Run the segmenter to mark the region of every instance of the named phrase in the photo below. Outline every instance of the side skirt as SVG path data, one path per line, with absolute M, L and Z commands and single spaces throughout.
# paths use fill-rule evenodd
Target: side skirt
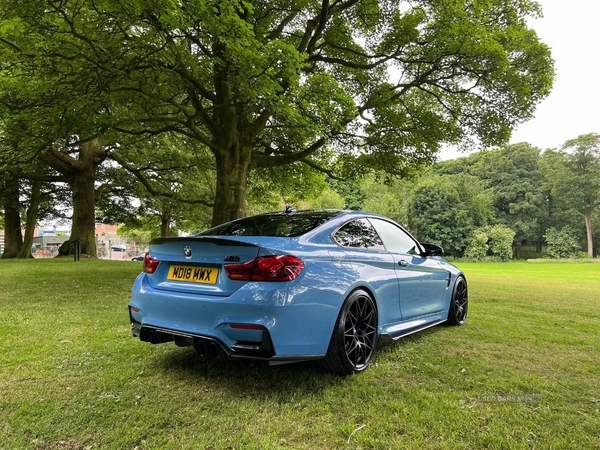
M 381 333 L 380 343 L 392 342 L 409 335 L 438 325 L 448 320 L 445 318 L 443 319 L 439 319 L 432 321 L 426 321 L 422 319 L 391 326 Z

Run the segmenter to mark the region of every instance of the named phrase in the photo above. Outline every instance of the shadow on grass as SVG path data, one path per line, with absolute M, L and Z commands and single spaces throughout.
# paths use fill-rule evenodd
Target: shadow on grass
M 240 396 L 276 398 L 280 401 L 300 395 L 305 396 L 319 395 L 330 389 L 345 383 L 353 383 L 356 377 L 368 376 L 368 374 L 346 377 L 329 373 L 320 368 L 318 361 L 313 361 L 272 366 L 264 362 L 232 361 L 222 358 L 217 359 L 199 355 L 190 347 L 182 348 L 172 347 L 167 353 L 156 354 L 154 363 L 157 369 L 184 382 L 193 384 L 206 382 Z M 376 351 L 375 359 L 379 360 L 392 358 L 406 345 L 419 345 L 441 330 L 435 327 L 403 338 L 398 341 L 380 344 Z M 376 366 L 369 369 L 369 371 L 377 370 Z
M 207 381 L 239 396 L 262 397 L 275 397 L 281 400 L 290 399 L 298 396 L 317 395 L 328 389 L 340 384 L 346 378 L 328 373 L 321 369 L 317 361 L 313 361 L 272 366 L 264 362 L 232 361 L 222 358 L 213 358 L 199 355 L 191 348 L 173 348 L 173 351 L 156 357 L 156 365 L 167 374 L 173 375 L 180 379 L 185 379 L 192 383 L 200 381 Z

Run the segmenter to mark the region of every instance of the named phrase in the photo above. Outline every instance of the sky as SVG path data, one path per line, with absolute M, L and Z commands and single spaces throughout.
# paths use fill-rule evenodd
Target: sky
M 527 142 L 543 150 L 549 148 L 558 148 L 566 141 L 588 133 L 600 133 L 600 27 L 597 22 L 600 15 L 600 0 L 537 0 L 543 9 L 543 18 L 530 20 L 530 26 L 535 29 L 540 39 L 550 47 L 555 64 L 556 73 L 553 89 L 549 96 L 538 105 L 533 119 L 520 125 L 514 130 L 510 143 Z M 450 159 L 466 155 L 451 149 L 444 149 L 440 155 L 441 159 Z

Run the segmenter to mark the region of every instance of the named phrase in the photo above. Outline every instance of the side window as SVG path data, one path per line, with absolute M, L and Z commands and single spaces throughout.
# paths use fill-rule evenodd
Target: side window
M 382 242 L 376 231 L 367 219 L 358 219 L 348 223 L 338 230 L 333 237 L 333 240 L 339 245 L 343 247 L 362 248 L 378 250 L 385 250 Z
M 387 221 L 372 218 L 370 221 L 381 237 L 386 249 L 392 253 L 413 254 L 420 253 L 417 244 L 414 239 L 403 230 L 397 226 Z

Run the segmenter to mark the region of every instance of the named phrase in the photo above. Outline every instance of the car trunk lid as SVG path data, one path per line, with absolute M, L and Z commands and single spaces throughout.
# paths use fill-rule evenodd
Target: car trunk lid
M 242 263 L 252 260 L 258 256 L 260 249 L 259 245 L 234 239 L 192 236 L 184 238 L 177 237 L 156 239 L 151 242 L 149 252 L 151 258 L 160 261 L 154 273 L 148 275 L 148 280 L 152 287 L 171 291 L 221 296 L 229 296 L 246 283 L 243 281 L 231 280 L 224 271 L 225 264 Z

